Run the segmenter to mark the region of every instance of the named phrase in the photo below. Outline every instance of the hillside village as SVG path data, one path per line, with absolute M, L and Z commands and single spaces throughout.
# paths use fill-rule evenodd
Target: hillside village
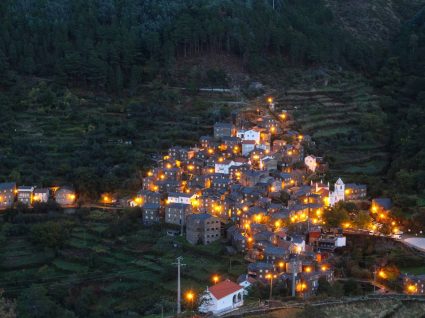
M 148 226 L 153 224 L 164 223 L 169 226 L 168 235 L 183 236 L 192 244 L 207 244 L 226 238 L 228 254 L 243 253 L 249 263 L 246 273 L 240 276 L 237 283 L 226 280 L 215 285 L 204 293 L 200 311 L 219 313 L 241 306 L 250 286 L 258 281 L 271 286 L 277 283 L 286 285 L 293 296 L 306 298 L 315 294 L 321 278 L 331 282 L 335 278 L 330 260 L 335 249 L 347 245 L 344 233 L 354 226 L 348 222 L 332 228 L 326 225 L 323 215 L 326 210 L 342 202 L 367 205 L 375 219 L 367 229 L 359 229 L 371 234 L 379 233 L 383 220 L 390 220 L 391 200 L 382 197 L 368 202 L 367 188 L 365 184 L 346 183 L 340 178 L 332 185 L 321 181 L 329 167 L 322 158 L 305 152 L 306 147 L 313 143 L 310 137 L 291 129 L 290 114 L 285 111 L 276 112 L 273 100 L 269 97 L 266 106 L 234 113 L 230 122 L 215 123 L 213 136 L 201 136 L 198 146 L 188 148 L 173 146 L 143 178 L 143 186 L 134 198 L 119 199 L 109 194 L 104 194 L 98 203 L 104 206 L 123 206 L 140 207 L 142 211 L 142 223 Z M 31 206 L 53 200 L 63 208 L 74 208 L 78 206 L 77 192 L 71 187 L 38 188 L 34 186 L 17 186 L 13 182 L 0 184 L 0 204 L 3 209 L 19 204 Z M 400 230 L 394 226 L 394 234 L 399 235 Z M 219 300 L 226 297 L 233 300 L 229 302 Z M 406 286 L 411 284 L 412 279 L 406 280 Z

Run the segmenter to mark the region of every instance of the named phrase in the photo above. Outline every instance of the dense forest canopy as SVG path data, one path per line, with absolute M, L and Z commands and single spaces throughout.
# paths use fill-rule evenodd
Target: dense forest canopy
M 391 134 L 390 150 L 392 154 L 392 160 L 389 175 L 390 179 L 396 181 L 395 193 L 419 193 L 425 198 L 425 149 L 424 145 L 425 137 L 425 18 L 425 7 L 408 21 L 395 41 L 388 58 L 381 69 L 376 79 L 376 86 L 385 95 L 382 99 L 382 106 L 389 116 L 389 122 Z M 414 205 L 414 202 L 404 202 L 404 205 Z
M 367 48 L 337 27 L 331 12 L 322 1 L 296 0 L 276 1 L 273 9 L 272 1 L 258 0 L 203 0 L 193 1 L 173 0 L 139 1 L 97 0 L 93 1 L 75 0 L 44 1 L 26 0 L 4 0 L 0 5 L 0 74 L 12 76 L 14 71 L 20 74 L 43 76 L 56 76 L 70 83 L 108 89 L 116 92 L 150 79 L 163 67 L 172 64 L 175 58 L 197 55 L 212 51 L 231 53 L 241 57 L 250 70 L 258 70 L 268 55 L 276 59 L 298 64 L 317 64 L 326 63 L 342 65 L 354 65 L 364 68 L 371 67 Z

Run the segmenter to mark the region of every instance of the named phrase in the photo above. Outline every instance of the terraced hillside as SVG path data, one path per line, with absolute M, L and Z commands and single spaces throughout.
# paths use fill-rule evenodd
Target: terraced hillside
M 80 301 L 85 302 L 84 310 L 90 307 L 92 312 L 103 309 L 106 314 L 102 317 L 111 317 L 113 312 L 127 314 L 126 317 L 132 313 L 132 317 L 143 317 L 153 313 L 160 314 L 162 305 L 165 314 L 172 315 L 175 308 L 176 276 L 176 268 L 173 264 L 177 256 L 183 256 L 186 265 L 182 270 L 182 291 L 192 289 L 198 293 L 208 285 L 211 273 L 218 273 L 235 278 L 246 270 L 246 265 L 242 259 L 233 258 L 229 269 L 229 257 L 222 253 L 223 245 L 219 242 L 207 246 L 190 246 L 183 237 L 169 237 L 159 228 L 140 228 L 136 231 L 116 237 L 109 236 L 118 217 L 107 212 L 93 211 L 84 218 L 82 222 L 73 226 L 70 237 L 59 251 L 43 249 L 33 244 L 29 233 L 18 233 L 14 230 L 20 225 L 4 226 L 0 232 L 0 238 L 4 234 L 7 243 L 0 246 L 0 288 L 4 288 L 10 297 L 17 296 L 20 292 L 33 284 L 46 287 L 50 295 L 60 303 L 65 301 L 72 306 L 78 307 Z M 74 308 L 81 318 L 91 316 L 81 308 Z M 82 300 L 86 295 L 91 295 L 88 299 Z
M 388 157 L 385 147 L 387 140 L 386 133 L 385 116 L 379 105 L 378 98 L 363 78 L 347 74 L 340 74 L 337 80 L 331 80 L 327 86 L 314 85 L 307 89 L 305 85 L 298 89 L 290 89 L 280 94 L 277 101 L 280 109 L 285 109 L 291 112 L 295 118 L 295 123 L 304 133 L 312 136 L 318 147 L 319 153 L 325 155 L 330 164 L 331 173 L 335 175 L 355 177 L 354 175 L 379 175 L 387 165 Z
M 131 97 L 114 98 L 85 91 L 59 89 L 41 82 L 20 90 L 26 93 L 24 97 L 0 91 L 0 97 L 4 118 L 0 122 L 0 137 L 3 141 L 0 145 L 0 177 L 2 181 L 12 180 L 22 184 L 50 185 L 60 183 L 74 184 L 80 192 L 91 198 L 97 198 L 100 191 L 135 190 L 139 187 L 138 172 L 150 165 L 152 154 L 164 152 L 172 145 L 195 145 L 201 135 L 210 131 L 214 122 L 229 116 L 231 110 L 241 106 L 231 93 L 191 92 L 182 89 L 166 87 L 145 87 Z

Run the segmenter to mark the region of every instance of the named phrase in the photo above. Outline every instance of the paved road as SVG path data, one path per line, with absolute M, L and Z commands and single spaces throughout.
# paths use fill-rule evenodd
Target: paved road
M 401 240 L 399 241 L 411 247 L 413 247 L 424 252 L 425 252 L 425 238 L 423 237 L 408 236 L 406 235 L 407 236 L 402 236 Z
M 373 280 L 363 279 L 345 278 L 337 278 L 334 280 L 341 281 L 355 280 L 356 282 L 368 284 L 372 285 L 380 289 L 381 291 L 381 293 L 386 291 L 391 292 L 395 294 L 395 292 L 391 291 L 388 287 L 378 282 Z
M 410 248 L 414 249 L 419 252 L 425 253 L 425 238 L 423 237 L 419 237 L 408 235 L 404 235 L 399 239 L 397 239 L 393 237 L 385 235 L 373 234 L 366 230 L 346 229 L 344 229 L 343 233 L 345 234 L 354 235 L 358 235 L 371 236 L 384 238 L 402 243 L 403 244 Z
M 241 317 L 247 315 L 260 314 L 264 314 L 271 311 L 299 308 L 303 308 L 307 305 L 314 306 L 320 306 L 339 305 L 360 302 L 365 302 L 381 300 L 407 300 L 412 301 L 425 302 L 425 297 L 417 295 L 393 294 L 380 295 L 376 294 L 374 295 L 352 297 L 345 297 L 337 299 L 333 299 L 309 301 L 294 301 L 282 302 L 274 301 L 272 307 L 263 304 L 242 307 L 237 310 L 222 316 L 227 318 L 234 317 Z

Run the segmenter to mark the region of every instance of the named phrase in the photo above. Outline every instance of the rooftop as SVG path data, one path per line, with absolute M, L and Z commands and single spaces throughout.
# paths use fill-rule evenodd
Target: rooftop
M 218 300 L 219 300 L 240 290 L 243 290 L 243 287 L 227 279 L 223 281 L 212 286 L 208 289 L 211 294 Z
M 193 214 L 188 216 L 188 218 L 192 219 L 205 220 L 215 217 L 210 214 L 206 213 L 202 213 L 200 214 Z
M 0 190 L 7 190 L 12 189 L 16 187 L 16 183 L 12 182 L 7 182 L 9 183 L 0 183 Z

